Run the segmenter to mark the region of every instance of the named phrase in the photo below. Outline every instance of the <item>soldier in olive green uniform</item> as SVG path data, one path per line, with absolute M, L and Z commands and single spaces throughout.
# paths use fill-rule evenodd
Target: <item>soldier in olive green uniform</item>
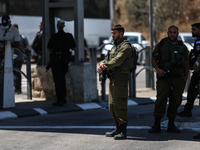
M 100 64 L 98 68 L 98 72 L 100 72 L 104 70 L 107 70 L 107 75 L 110 80 L 109 91 L 109 110 L 116 126 L 116 129 L 113 131 L 105 133 L 107 137 L 114 137 L 115 140 L 122 139 L 126 139 L 126 129 L 128 121 L 127 107 L 128 93 L 128 82 L 130 71 L 130 70 L 133 66 L 133 60 L 134 58 L 132 56 L 133 50 L 128 40 L 124 37 L 123 36 L 124 32 L 124 28 L 120 25 L 115 25 L 111 30 L 112 35 L 114 42 L 115 40 L 114 45 L 111 50 L 109 54 L 109 59 L 106 63 L 106 59 L 100 62 Z
M 193 68 L 194 72 L 198 73 L 200 76 L 200 54 L 197 58 L 196 62 L 193 64 Z M 193 139 L 200 139 L 200 133 L 195 136 L 193 136 Z M 199 93 L 197 94 L 200 94 L 200 84 L 198 88 L 199 88 Z M 199 82 L 199 81 L 198 80 L 198 82 Z
M 160 125 L 161 118 L 163 118 L 165 114 L 166 106 L 168 98 L 169 100 L 169 105 L 167 111 L 167 117 L 169 117 L 168 127 L 167 131 L 170 132 L 176 133 L 180 133 L 180 131 L 174 124 L 174 120 L 177 114 L 177 110 L 180 105 L 182 101 L 182 95 L 188 75 L 189 67 L 188 56 L 188 52 L 187 47 L 181 42 L 183 41 L 177 41 L 178 32 L 178 28 L 175 26 L 170 26 L 168 29 L 168 38 L 163 39 L 160 43 L 157 44 L 153 52 L 152 57 L 152 64 L 155 69 L 157 72 L 157 98 L 155 104 L 154 112 L 155 120 L 154 126 L 149 130 L 149 133 L 159 133 L 161 132 Z M 168 71 L 166 72 L 166 67 Z M 161 68 L 164 66 L 165 68 Z M 160 65 L 163 64 L 163 66 Z

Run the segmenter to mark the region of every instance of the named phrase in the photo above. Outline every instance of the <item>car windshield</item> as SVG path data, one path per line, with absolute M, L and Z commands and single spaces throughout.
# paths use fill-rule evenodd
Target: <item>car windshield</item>
M 194 37 L 190 36 L 183 36 L 184 40 L 184 42 L 187 42 L 191 44 L 195 44 L 194 43 L 196 39 Z M 178 40 L 182 40 L 180 36 L 178 36 Z
M 195 42 L 195 38 L 194 38 L 190 36 L 184 36 L 184 41 L 190 43 L 194 43 Z
M 130 43 L 138 43 L 139 39 L 138 41 L 138 36 L 129 36 L 125 35 L 123 36 L 128 38 L 126 39 L 128 39 Z M 113 39 L 112 38 L 111 43 L 114 43 Z

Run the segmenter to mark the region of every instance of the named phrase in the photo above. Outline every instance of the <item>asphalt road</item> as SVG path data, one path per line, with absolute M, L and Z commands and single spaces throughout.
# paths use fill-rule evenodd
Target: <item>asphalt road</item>
M 1 137 L 0 150 L 25 150 L 29 149 L 34 150 L 55 150 L 59 149 L 74 150 L 146 150 L 186 150 L 199 149 L 200 145 L 200 141 L 191 138 L 198 133 L 190 130 L 182 130 L 182 133 L 178 134 L 167 133 L 165 128 L 163 129 L 161 134 L 149 134 L 148 129 L 153 125 L 154 121 L 153 113 L 154 103 L 149 105 L 131 106 L 128 107 L 129 120 L 127 132 L 128 137 L 126 140 L 116 141 L 112 138 L 105 137 L 105 132 L 109 131 L 114 129 L 115 125 L 113 122 L 108 109 L 99 109 L 76 112 L 61 113 L 42 116 L 37 116 L 14 119 L 0 121 L 0 131 Z M 142 71 L 136 79 L 136 88 L 139 89 L 145 88 L 145 71 Z M 15 99 L 26 97 L 26 86 L 24 86 L 22 95 L 16 95 Z M 194 115 L 200 114 L 199 107 L 195 107 Z M 97 83 L 100 92 L 100 82 Z M 180 110 L 184 109 L 182 105 L 179 109 Z M 168 120 L 167 118 L 163 118 L 162 121 Z M 142 68 L 142 66 L 138 66 L 138 70 Z
M 199 149 L 200 145 L 200 141 L 192 139 L 193 135 L 197 135 L 197 132 L 182 130 L 182 133 L 177 134 L 167 133 L 164 128 L 160 134 L 149 134 L 148 129 L 152 126 L 154 121 L 153 112 L 154 104 L 149 105 L 135 106 L 128 107 L 129 120 L 127 133 L 128 137 L 127 140 L 117 141 L 112 138 L 105 137 L 105 132 L 112 130 L 115 125 L 113 122 L 108 109 L 103 109 L 89 110 L 77 112 L 73 112 L 54 114 L 43 116 L 36 116 L 0 121 L 0 129 L 1 139 L 0 150 L 25 150 L 29 149 L 34 150 L 55 150 L 59 149 L 74 150 L 145 150 L 186 150 Z M 162 121 L 166 120 L 168 118 L 164 118 Z

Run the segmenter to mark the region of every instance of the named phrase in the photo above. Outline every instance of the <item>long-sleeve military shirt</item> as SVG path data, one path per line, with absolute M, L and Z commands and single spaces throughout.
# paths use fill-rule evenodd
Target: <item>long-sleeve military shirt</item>
M 124 37 L 119 40 L 119 41 L 114 43 L 114 45 L 111 50 L 109 54 L 110 57 L 108 61 L 105 61 L 108 59 L 106 58 L 102 61 L 99 63 L 105 63 L 104 66 L 108 71 L 108 74 L 119 73 L 123 73 L 130 74 L 131 64 L 129 64 L 125 63 L 127 58 L 132 56 L 132 49 L 128 43 L 129 42 L 126 37 Z

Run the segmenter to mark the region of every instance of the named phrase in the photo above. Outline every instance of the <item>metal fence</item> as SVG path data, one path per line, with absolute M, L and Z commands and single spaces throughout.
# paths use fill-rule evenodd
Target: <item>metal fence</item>
M 33 100 L 32 99 L 32 94 L 31 79 L 31 55 L 29 50 L 28 52 L 28 50 L 24 52 L 20 49 L 18 48 L 14 48 L 16 49 L 24 55 L 26 60 L 26 74 L 19 69 L 14 67 L 13 66 L 13 70 L 18 72 L 22 74 L 27 80 L 27 99 Z

